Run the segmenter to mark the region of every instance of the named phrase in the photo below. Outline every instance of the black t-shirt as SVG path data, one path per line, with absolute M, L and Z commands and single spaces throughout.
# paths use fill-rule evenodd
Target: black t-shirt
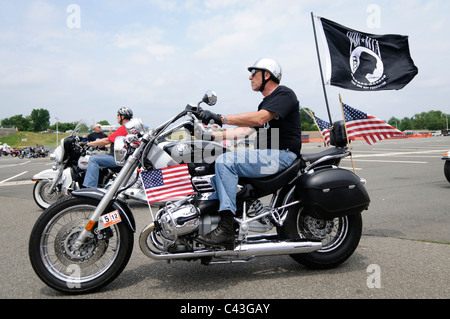
M 102 139 L 107 137 L 107 135 L 106 134 L 102 132 L 100 133 L 93 132 L 88 135 L 88 140 L 89 142 L 99 140 L 97 139 Z
M 276 118 L 270 121 L 261 127 L 255 127 L 258 133 L 257 138 L 257 149 L 273 149 L 288 150 L 298 155 L 299 157 L 302 145 L 301 134 L 301 129 L 300 108 L 298 99 L 294 91 L 286 87 L 280 85 L 268 96 L 264 98 L 257 110 L 266 110 L 277 114 Z

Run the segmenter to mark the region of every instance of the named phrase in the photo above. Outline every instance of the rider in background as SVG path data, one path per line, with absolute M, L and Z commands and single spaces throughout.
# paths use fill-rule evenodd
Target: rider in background
M 124 125 L 128 122 L 133 118 L 133 114 L 132 110 L 126 107 L 118 109 L 117 117 L 117 121 L 121 126 L 113 133 L 109 136 L 104 138 L 93 141 L 87 143 L 88 146 L 100 147 L 104 147 L 110 145 L 110 154 L 98 154 L 94 155 L 90 158 L 83 185 L 88 188 L 95 188 L 98 186 L 99 172 L 100 167 L 115 168 L 119 167 L 118 166 L 115 161 L 114 154 L 114 146 L 113 146 L 115 139 L 119 136 L 125 136 L 128 134 L 126 129 Z
M 101 125 L 97 123 L 97 124 L 94 125 L 93 132 L 88 135 L 88 142 L 95 141 L 99 139 L 107 138 L 107 136 L 102 130 Z

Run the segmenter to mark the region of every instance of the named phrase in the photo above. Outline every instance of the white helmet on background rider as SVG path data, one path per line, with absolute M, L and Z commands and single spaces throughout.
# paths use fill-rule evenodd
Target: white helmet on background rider
M 262 58 L 255 62 L 253 66 L 247 68 L 250 72 L 256 69 L 269 72 L 273 81 L 279 84 L 281 82 L 282 76 L 282 70 L 281 66 L 278 62 L 273 59 L 269 58 Z M 267 82 L 268 81 L 264 81 L 264 75 L 263 77 L 263 85 L 264 87 Z

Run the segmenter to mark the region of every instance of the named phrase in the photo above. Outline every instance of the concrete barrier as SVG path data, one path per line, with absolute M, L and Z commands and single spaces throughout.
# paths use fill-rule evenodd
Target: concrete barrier
M 16 132 L 16 129 L 14 128 L 0 128 L 0 138 L 13 134 L 17 133 Z

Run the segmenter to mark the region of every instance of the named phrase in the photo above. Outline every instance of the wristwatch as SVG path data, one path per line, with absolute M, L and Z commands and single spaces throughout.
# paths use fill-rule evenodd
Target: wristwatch
M 219 115 L 222 119 L 222 124 L 226 124 L 227 120 L 227 116 L 225 115 Z

